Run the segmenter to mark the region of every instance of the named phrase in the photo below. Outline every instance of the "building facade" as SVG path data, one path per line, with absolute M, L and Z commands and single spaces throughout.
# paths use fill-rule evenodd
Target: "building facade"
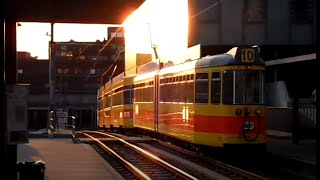
M 189 0 L 189 46 L 195 45 L 200 43 L 203 45 L 223 45 L 246 44 L 273 45 L 308 45 L 315 44 L 316 40 L 316 11 L 315 0 L 281 0 L 277 1 L 271 0 L 240 0 L 236 1 L 204 0 L 199 1 L 195 0 Z
M 33 57 L 27 52 L 18 52 L 18 83 L 26 83 L 30 84 L 28 119 L 29 119 L 29 129 L 33 130 L 47 127 L 48 113 L 53 108 L 56 110 L 66 110 L 69 116 L 75 116 L 76 120 L 76 128 L 85 128 L 89 129 L 97 127 L 96 126 L 97 91 L 101 83 L 101 76 L 104 72 L 107 76 L 116 75 L 123 72 L 124 62 L 124 55 L 119 51 L 123 49 L 124 44 L 120 39 L 124 37 L 118 37 L 112 40 L 113 33 L 116 29 L 111 27 L 108 40 L 92 42 L 76 42 L 72 40 L 68 42 L 54 42 L 52 49 L 52 58 L 54 62 L 54 67 L 52 67 L 54 80 L 54 101 L 50 103 L 49 66 L 49 60 L 39 60 Z M 114 66 L 118 67 L 113 71 Z M 112 70 L 106 71 L 112 68 Z

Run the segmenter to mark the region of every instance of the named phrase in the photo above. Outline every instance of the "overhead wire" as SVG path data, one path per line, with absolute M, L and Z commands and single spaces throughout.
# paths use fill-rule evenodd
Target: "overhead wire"
M 196 14 L 192 16 L 191 15 L 191 19 L 192 19 L 207 11 L 210 9 L 223 2 L 225 0 L 221 0 L 217 2 L 208 7 Z

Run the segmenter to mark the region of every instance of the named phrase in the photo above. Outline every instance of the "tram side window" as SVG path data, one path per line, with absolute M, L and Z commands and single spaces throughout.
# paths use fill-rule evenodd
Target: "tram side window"
M 110 107 L 111 98 L 111 94 L 109 93 L 108 93 L 105 99 L 105 103 L 104 106 L 105 108 Z
M 124 104 L 132 104 L 133 92 L 132 86 L 125 86 L 124 89 Z
M 185 81 L 181 81 L 179 85 L 179 89 L 180 87 L 179 92 L 179 102 L 184 103 L 186 102 L 186 98 L 187 92 L 186 83 Z
M 196 74 L 195 87 L 195 103 L 208 103 L 208 83 L 209 85 L 208 77 L 208 73 L 198 73 Z
M 105 96 L 102 103 L 103 103 L 102 107 L 103 106 L 102 108 L 104 108 L 108 107 L 108 96 Z
M 179 102 L 179 83 L 175 82 L 172 86 L 173 86 L 171 91 L 172 91 L 173 102 Z
M 136 90 L 135 97 L 135 98 L 137 102 L 141 102 L 140 93 L 141 90 L 139 86 L 138 88 L 136 88 L 135 92 Z
M 165 84 L 161 84 L 160 87 L 160 102 L 165 102 L 165 98 L 166 94 L 165 89 Z
M 101 97 L 99 100 L 99 110 L 102 110 L 103 108 L 103 99 Z
M 214 104 L 219 104 L 220 102 L 220 95 L 221 83 L 220 72 L 214 72 L 212 73 L 211 86 L 211 103 Z
M 113 94 L 112 97 L 112 106 L 115 106 L 117 103 L 117 97 L 118 99 L 117 94 Z
M 193 81 L 189 81 L 188 83 L 187 81 L 187 103 L 193 103 L 194 101 L 194 83 Z
M 223 103 L 226 104 L 233 104 L 233 76 L 234 71 L 224 71 L 223 78 Z
M 153 86 L 150 86 L 149 89 L 149 102 L 153 102 Z
M 123 96 L 124 93 L 122 89 L 119 94 L 119 104 L 118 105 L 124 104 L 124 94 Z

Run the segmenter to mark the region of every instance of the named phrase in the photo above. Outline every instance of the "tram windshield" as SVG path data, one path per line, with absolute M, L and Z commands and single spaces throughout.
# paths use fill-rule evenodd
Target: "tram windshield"
M 263 71 L 245 70 L 239 70 L 241 71 L 235 70 L 237 71 L 224 71 L 223 80 L 223 103 L 226 104 L 264 104 L 264 73 Z

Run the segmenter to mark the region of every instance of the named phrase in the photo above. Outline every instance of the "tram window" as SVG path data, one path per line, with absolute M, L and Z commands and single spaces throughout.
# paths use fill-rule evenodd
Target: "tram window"
M 106 103 L 104 107 L 107 108 L 105 107 L 110 107 L 111 100 L 111 96 L 110 91 L 107 95 L 106 102 L 104 103 Z
M 103 101 L 103 108 L 109 107 L 108 102 L 109 99 L 108 96 L 104 98 Z
M 173 100 L 171 101 L 175 102 L 179 102 L 179 83 L 174 83 L 176 84 L 173 84 L 172 90 L 172 94 Z
M 189 103 L 193 103 L 194 101 L 194 82 L 187 82 L 187 88 L 186 86 L 187 92 L 187 98 L 186 102 Z
M 198 73 L 196 74 L 195 89 L 195 102 L 198 103 L 208 103 L 208 73 Z
M 160 86 L 160 102 L 165 102 L 165 96 L 166 94 L 165 89 L 165 85 L 163 84 L 161 85 Z
M 144 87 L 142 88 L 141 89 L 141 102 L 146 102 L 146 88 Z
M 173 102 L 174 97 L 173 94 L 174 88 L 174 84 L 170 84 L 172 83 L 166 85 L 167 87 L 167 93 L 168 91 L 167 96 L 167 101 L 165 102 Z
M 103 102 L 102 99 L 99 99 L 99 110 L 103 109 L 102 102 Z
M 233 104 L 233 75 L 234 71 L 224 71 L 223 78 L 223 103 L 226 104 Z
M 186 84 L 187 86 L 186 82 L 180 82 L 179 87 L 180 88 L 179 91 L 179 102 L 181 102 L 185 103 L 187 98 L 187 88 Z
M 142 90 L 139 86 L 138 93 L 138 102 L 142 102 Z
M 132 104 L 132 100 L 130 100 L 134 97 L 132 96 L 133 90 L 131 89 L 127 89 L 129 90 L 125 90 L 124 93 L 124 104 Z
M 137 88 L 136 91 L 135 95 L 134 95 L 136 99 L 137 102 L 140 102 L 140 88 Z
M 148 102 L 153 102 L 153 86 L 149 88 L 150 96 L 150 101 Z
M 225 71 L 223 77 L 223 103 L 226 104 L 263 104 L 264 102 L 264 73 L 260 71 Z
M 112 100 L 112 106 L 116 104 L 116 95 L 113 95 Z
M 119 100 L 121 100 L 119 101 L 119 106 L 120 104 L 124 104 L 124 98 L 123 98 L 123 94 L 124 94 L 123 90 L 121 90 L 121 92 L 119 93 Z M 122 88 L 123 89 L 123 88 Z
M 134 91 L 134 96 L 135 102 L 139 102 L 138 99 L 138 88 L 135 88 Z
M 149 92 L 150 87 L 146 87 L 145 89 L 144 87 L 144 102 L 149 102 L 150 100 L 149 101 L 150 95 L 150 90 Z
M 212 73 L 211 86 L 211 103 L 214 104 L 219 104 L 220 102 L 220 93 L 221 85 L 220 72 L 214 72 Z

